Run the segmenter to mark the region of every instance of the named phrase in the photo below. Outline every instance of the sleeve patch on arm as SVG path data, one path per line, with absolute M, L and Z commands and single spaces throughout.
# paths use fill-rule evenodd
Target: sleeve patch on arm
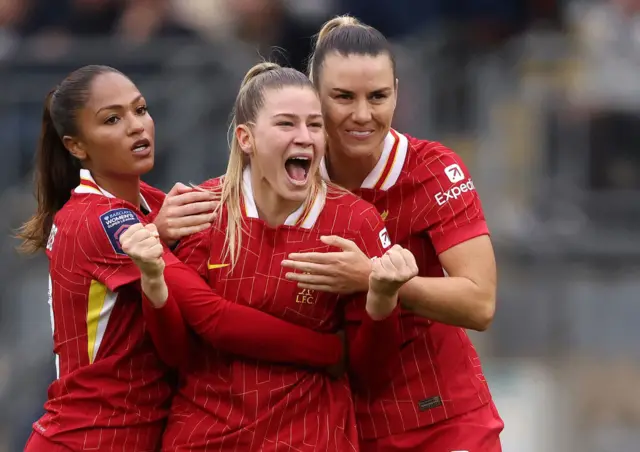
M 381 245 L 383 249 L 386 249 L 391 246 L 391 241 L 388 233 L 386 228 L 383 228 L 379 233 L 379 237 Z
M 445 168 L 444 171 L 447 176 L 452 183 L 456 183 L 464 179 L 465 176 L 462 170 L 458 164 L 452 164 Z
M 105 232 L 116 254 L 125 255 L 127 254 L 122 250 L 119 239 L 122 234 L 132 225 L 140 223 L 140 221 L 136 214 L 131 210 L 126 208 L 116 208 L 118 209 L 113 209 L 101 215 L 100 219 Z
M 459 198 L 464 197 L 464 193 L 475 191 L 475 186 L 473 181 L 470 177 L 465 181 L 466 176 L 461 168 L 458 164 L 452 164 L 445 168 L 444 167 L 444 172 L 452 184 L 458 184 L 449 187 L 446 191 L 443 189 L 434 196 L 435 200 L 439 206 L 443 206 L 451 200 L 456 200 Z

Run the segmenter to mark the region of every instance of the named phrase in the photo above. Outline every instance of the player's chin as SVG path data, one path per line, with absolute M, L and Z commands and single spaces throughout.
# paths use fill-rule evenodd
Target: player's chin
M 135 159 L 131 166 L 135 174 L 140 176 L 145 174 L 149 172 L 153 169 L 154 165 L 154 155 L 152 154 L 142 159 Z
M 311 180 L 309 177 L 304 181 L 294 180 L 285 175 L 281 180 L 280 187 L 280 196 L 288 201 L 303 202 L 307 196 L 311 186 Z
M 365 139 L 354 139 L 348 136 L 343 140 L 343 152 L 353 158 L 362 157 L 372 154 L 378 149 L 380 140 L 377 134 L 373 134 Z

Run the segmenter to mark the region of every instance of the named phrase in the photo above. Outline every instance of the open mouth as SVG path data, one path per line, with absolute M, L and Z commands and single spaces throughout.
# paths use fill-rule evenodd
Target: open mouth
M 311 158 L 302 156 L 296 156 L 287 159 L 285 163 L 285 169 L 290 179 L 295 183 L 299 184 L 303 184 L 307 181 L 309 173 L 311 162 Z
M 145 151 L 149 149 L 150 145 L 150 141 L 147 139 L 142 139 L 137 141 L 136 141 L 132 147 L 132 151 L 135 153 L 140 153 Z

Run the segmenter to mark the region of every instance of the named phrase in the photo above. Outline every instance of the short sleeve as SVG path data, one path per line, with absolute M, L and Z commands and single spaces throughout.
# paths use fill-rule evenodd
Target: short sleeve
M 110 291 L 114 291 L 120 287 L 138 280 L 141 276 L 138 268 L 122 249 L 119 240 L 120 236 L 132 225 L 138 223 L 146 224 L 146 220 L 135 212 L 125 205 L 112 204 L 108 206 L 100 206 L 87 215 L 78 231 L 76 242 L 83 259 L 85 270 L 90 274 L 92 278 L 105 284 Z M 175 258 L 167 249 L 164 257 L 166 265 L 171 265 L 176 262 Z
M 412 219 L 413 229 L 425 231 L 429 236 L 434 246 L 435 252 L 439 254 L 456 245 L 478 236 L 485 235 L 489 233 L 479 197 L 476 188 L 468 170 L 460 158 L 452 151 L 439 145 L 442 149 L 426 159 L 414 173 L 415 183 L 418 187 L 415 199 L 415 214 Z

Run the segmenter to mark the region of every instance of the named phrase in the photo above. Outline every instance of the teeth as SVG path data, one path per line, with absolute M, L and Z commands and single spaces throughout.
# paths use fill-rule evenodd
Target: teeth
M 147 149 L 148 146 L 146 145 L 139 145 L 134 148 L 133 152 L 140 152 L 146 149 Z
M 373 132 L 367 131 L 349 131 L 350 134 L 357 136 L 366 136 L 371 134 Z

